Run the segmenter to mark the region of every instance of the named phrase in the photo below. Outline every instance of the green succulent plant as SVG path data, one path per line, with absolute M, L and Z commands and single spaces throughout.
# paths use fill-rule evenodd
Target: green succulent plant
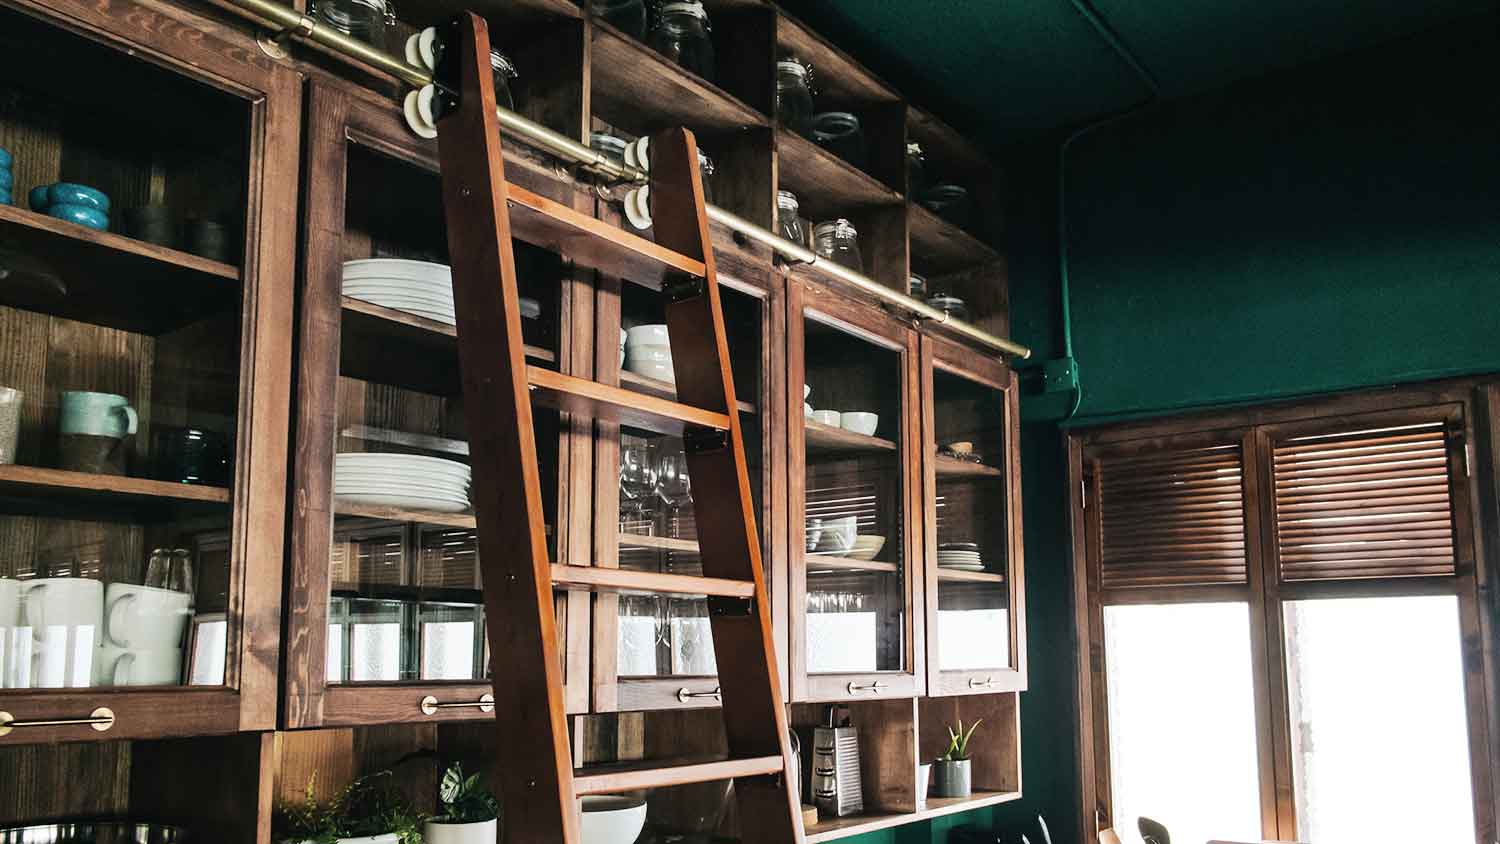
M 951 725 L 947 727 L 950 738 L 950 743 L 944 754 L 939 757 L 937 761 L 958 761 L 970 759 L 968 746 L 973 733 L 984 719 L 978 719 L 965 731 L 963 720 L 959 720 L 956 729 Z

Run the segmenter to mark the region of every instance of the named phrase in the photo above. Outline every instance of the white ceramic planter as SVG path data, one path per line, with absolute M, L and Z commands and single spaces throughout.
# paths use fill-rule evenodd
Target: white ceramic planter
M 337 839 L 338 844 L 398 844 L 400 838 L 394 833 L 387 833 L 378 835 L 343 838 Z M 284 844 L 315 844 L 310 840 L 294 841 L 289 841 Z
M 484 822 L 454 824 L 428 820 L 425 824 L 423 833 L 424 844 L 496 844 L 498 833 L 498 822 L 492 819 Z

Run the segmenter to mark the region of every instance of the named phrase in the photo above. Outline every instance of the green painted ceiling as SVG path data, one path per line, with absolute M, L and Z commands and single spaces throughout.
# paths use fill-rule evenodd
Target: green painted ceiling
M 1082 123 L 1146 100 L 1151 93 L 1068 0 L 784 0 L 780 3 L 949 122 L 999 143 L 1021 140 L 1035 131 Z M 1452 19 L 1492 9 L 1493 0 L 1092 0 L 1091 6 L 1157 80 L 1165 97 L 1180 96 L 1420 31 Z

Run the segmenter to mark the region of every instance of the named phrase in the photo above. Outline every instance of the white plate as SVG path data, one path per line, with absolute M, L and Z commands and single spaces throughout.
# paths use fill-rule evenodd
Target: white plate
M 433 499 L 409 495 L 359 494 L 338 494 L 337 498 L 350 503 L 386 507 L 391 507 L 449 513 L 458 513 L 469 509 L 467 503 L 438 499 Z
M 937 558 L 940 562 L 946 561 L 957 562 L 977 562 L 983 559 L 978 555 L 965 555 L 959 556 L 957 555 L 951 556 L 940 553 Z
M 356 468 L 378 471 L 394 468 L 402 471 L 417 472 L 435 472 L 451 477 L 461 477 L 466 483 L 472 473 L 469 465 L 458 461 L 421 455 L 375 452 L 346 452 L 335 455 L 335 468 Z
M 364 297 L 351 297 L 385 308 L 419 316 L 452 325 L 456 323 L 456 315 L 454 311 L 387 300 L 372 296 Z
M 345 295 L 355 296 L 374 295 L 399 299 L 408 299 L 439 304 L 444 304 L 451 307 L 454 301 L 452 295 L 446 295 L 436 292 L 427 292 L 421 289 L 391 285 L 373 285 L 362 283 L 346 284 L 343 289 Z
M 346 296 L 367 301 L 398 306 L 414 306 L 442 312 L 454 313 L 456 308 L 452 300 L 412 294 L 364 290 L 344 291 Z
M 341 475 L 335 478 L 334 488 L 336 492 L 347 491 L 361 492 L 408 491 L 420 495 L 432 495 L 437 497 L 468 498 L 467 484 L 451 484 L 429 481 L 419 481 L 411 478 L 371 477 L 348 477 Z
M 939 563 L 940 568 L 950 569 L 974 572 L 982 572 L 987 570 L 986 566 L 982 563 L 976 564 L 950 564 Z
M 451 286 L 451 269 L 447 264 L 407 259 L 381 258 L 345 261 L 342 270 L 344 279 L 377 277 L 408 279 L 428 283 L 448 282 Z

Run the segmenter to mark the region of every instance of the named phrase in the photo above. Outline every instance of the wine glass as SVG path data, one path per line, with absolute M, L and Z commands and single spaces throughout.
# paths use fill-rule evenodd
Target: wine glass
M 620 471 L 621 512 L 622 522 L 650 522 L 650 505 L 656 494 L 658 469 L 654 461 L 653 448 L 649 441 L 633 437 L 622 437 Z

